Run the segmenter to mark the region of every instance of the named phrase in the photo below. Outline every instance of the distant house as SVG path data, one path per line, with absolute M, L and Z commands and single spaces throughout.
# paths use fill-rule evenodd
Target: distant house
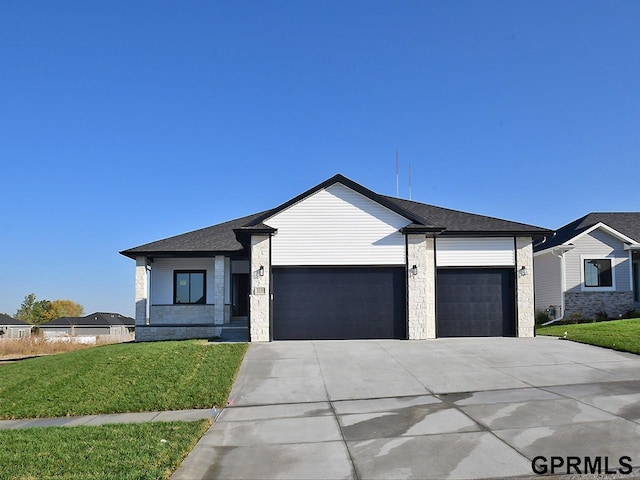
M 605 315 L 615 318 L 630 310 L 640 309 L 640 212 L 620 213 L 590 213 L 562 227 L 534 247 L 534 276 L 537 310 L 547 311 L 551 319 L 592 318 Z
M 96 312 L 84 317 L 63 317 L 39 326 L 45 336 L 61 336 L 63 335 L 74 336 L 119 335 L 123 335 L 133 333 L 135 328 L 135 319 L 115 313 Z
M 13 318 L 5 314 L 0 314 L 0 333 L 0 338 L 19 338 L 29 336 L 31 331 L 32 325 L 26 323 L 19 320 Z

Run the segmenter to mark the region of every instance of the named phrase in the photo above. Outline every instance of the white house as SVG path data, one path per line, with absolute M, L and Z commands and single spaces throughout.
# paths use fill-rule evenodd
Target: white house
M 536 245 L 534 250 L 536 309 L 548 312 L 551 319 L 593 318 L 606 315 L 615 318 L 640 307 L 640 212 L 635 212 L 621 213 L 590 213 L 562 227 Z
M 548 230 L 534 226 L 452 210 L 377 194 L 339 174 L 274 209 L 126 250 L 120 253 L 136 260 L 136 337 L 137 341 L 213 337 L 237 319 L 248 319 L 250 340 L 397 338 L 418 339 L 458 336 L 534 336 L 533 237 L 548 234 Z
M 32 325 L 13 318 L 5 314 L 0 314 L 0 339 L 5 338 L 20 338 L 30 336 Z

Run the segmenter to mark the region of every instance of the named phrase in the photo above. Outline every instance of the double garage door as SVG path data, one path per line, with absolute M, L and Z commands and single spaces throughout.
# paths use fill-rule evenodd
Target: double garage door
M 404 267 L 315 267 L 311 268 L 273 268 L 273 340 L 322 339 L 361 339 L 406 338 L 406 292 Z
M 328 339 L 407 339 L 406 308 L 406 272 L 404 267 L 336 267 L 290 268 L 273 268 L 273 340 Z M 437 293 L 436 304 L 438 337 L 474 336 L 510 336 L 515 334 L 514 269 L 500 269 L 440 269 L 437 273 Z

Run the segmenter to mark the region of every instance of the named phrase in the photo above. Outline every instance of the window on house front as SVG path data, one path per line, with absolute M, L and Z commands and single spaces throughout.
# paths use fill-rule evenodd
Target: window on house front
M 607 259 L 588 259 L 584 261 L 584 279 L 585 287 L 612 287 L 612 277 L 611 260 Z
M 174 271 L 174 304 L 206 304 L 206 271 Z

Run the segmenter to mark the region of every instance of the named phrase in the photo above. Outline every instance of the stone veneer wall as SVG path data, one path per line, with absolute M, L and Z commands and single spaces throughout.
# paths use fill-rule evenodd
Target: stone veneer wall
M 136 324 L 135 335 L 136 342 L 212 338 L 221 335 L 221 327 L 214 324 L 215 305 L 151 305 L 150 310 L 151 324 L 141 326 Z
M 205 339 L 220 336 L 222 327 L 207 325 L 150 325 L 146 326 L 136 326 L 135 335 L 136 342 L 173 340 L 196 339 Z
M 408 323 L 408 339 L 420 339 L 435 338 L 435 243 L 433 238 L 426 238 L 425 234 L 408 234 L 407 239 L 407 289 L 408 305 L 407 309 Z M 411 270 L 414 264 L 417 268 L 417 274 L 413 275 Z
M 226 286 L 225 277 L 225 257 L 220 255 L 219 255 L 214 258 L 214 296 L 213 303 L 215 304 L 214 311 L 214 323 L 219 324 L 225 323 L 225 290 Z
M 634 307 L 633 291 L 629 291 L 623 292 L 611 291 L 609 292 L 565 292 L 565 307 L 564 320 L 570 320 L 573 314 L 578 318 L 593 319 L 598 311 L 605 311 L 610 318 L 616 318 Z
M 213 325 L 218 322 L 214 322 L 215 309 L 215 305 L 209 304 L 177 304 L 175 305 L 152 305 L 150 308 L 151 325 L 156 325 L 160 326 L 164 324 L 178 325 L 201 324 Z
M 530 237 L 516 237 L 516 275 L 517 307 L 517 337 L 533 337 L 535 328 L 534 280 L 532 238 Z M 520 268 L 526 267 L 526 274 L 520 274 Z
M 147 258 L 144 256 L 136 257 L 135 284 L 135 322 L 136 326 L 144 326 L 147 322 L 148 285 L 147 272 Z
M 250 302 L 250 329 L 249 336 L 251 342 L 262 341 L 270 342 L 270 274 L 271 270 L 270 261 L 270 247 L 271 239 L 269 235 L 252 235 L 251 240 L 251 249 L 250 272 L 251 283 Z M 264 269 L 264 275 L 260 277 L 259 272 L 261 265 Z

